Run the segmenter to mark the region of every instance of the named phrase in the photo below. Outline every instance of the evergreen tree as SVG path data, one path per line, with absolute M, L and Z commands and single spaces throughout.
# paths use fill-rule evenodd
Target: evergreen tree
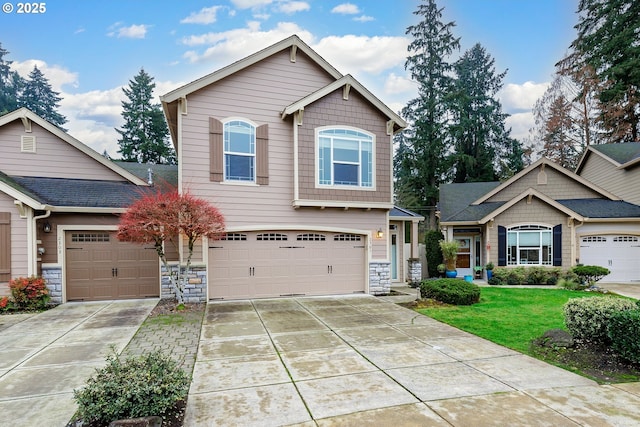
M 21 95 L 18 100 L 18 106 L 27 108 L 44 119 L 66 131 L 62 126 L 67 121 L 66 117 L 56 111 L 62 98 L 59 97 L 59 92 L 55 92 L 50 85 L 48 80 L 35 65 L 25 84 Z
M 18 97 L 22 90 L 25 83 L 18 73 L 10 69 L 12 61 L 5 60 L 4 57 L 10 53 L 7 50 L 3 49 L 0 42 L 0 115 L 2 115 L 12 111 L 18 108 Z
M 503 85 L 503 80 L 507 71 L 497 74 L 494 65 L 494 60 L 479 43 L 469 50 L 454 64 L 455 78 L 454 89 L 450 96 L 452 115 L 452 122 L 449 127 L 453 140 L 454 151 L 451 155 L 454 176 L 452 181 L 460 183 L 465 182 L 491 181 L 497 179 L 499 166 L 499 157 L 513 149 L 514 140 L 509 137 L 510 130 L 505 130 L 505 120 L 508 115 L 503 113 L 501 104 L 495 96 Z
M 576 61 L 575 70 L 580 70 L 587 66 L 592 68 L 600 83 L 598 96 L 602 106 L 602 124 L 609 133 L 610 142 L 629 141 L 638 141 L 640 128 L 640 46 L 638 39 L 640 32 L 640 2 L 633 0 L 580 0 L 578 9 L 579 21 L 576 27 L 578 33 L 577 38 L 572 44 L 579 61 Z
M 168 142 L 168 128 L 160 104 L 153 104 L 152 101 L 155 84 L 153 78 L 142 69 L 133 79 L 129 81 L 129 87 L 122 89 L 129 101 L 122 101 L 123 110 L 122 115 L 125 121 L 122 130 L 115 129 L 122 136 L 118 141 L 120 153 L 124 161 L 141 163 L 172 164 L 176 162 L 175 152 Z
M 395 141 L 402 141 L 401 159 L 396 159 L 396 183 L 403 192 L 412 192 L 421 205 L 415 209 L 426 217 L 428 229 L 436 229 L 435 206 L 438 199 L 438 188 L 447 169 L 444 159 L 449 148 L 449 142 L 447 138 L 447 113 L 446 98 L 452 87 L 451 66 L 447 59 L 459 46 L 459 38 L 455 38 L 452 33 L 454 22 L 442 23 L 442 9 L 438 8 L 435 0 L 425 0 L 414 13 L 422 19 L 419 23 L 408 27 L 406 34 L 412 35 L 413 39 L 408 48 L 410 55 L 404 65 L 419 86 L 419 96 L 408 103 L 401 113 L 410 125 Z

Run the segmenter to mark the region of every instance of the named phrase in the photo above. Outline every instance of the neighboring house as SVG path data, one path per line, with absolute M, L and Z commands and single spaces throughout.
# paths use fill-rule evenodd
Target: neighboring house
M 283 296 L 389 292 L 392 278 L 392 234 L 398 246 L 400 236 L 389 232 L 390 214 L 393 208 L 392 159 L 394 134 L 406 126 L 405 122 L 350 75 L 343 75 L 294 35 L 261 51 L 162 96 L 161 100 L 178 155 L 179 188 L 212 202 L 225 216 L 228 233 L 223 240 L 207 242 L 196 250 L 197 268 L 205 273 L 208 299 L 229 299 Z M 408 253 L 417 254 L 417 231 L 410 230 L 412 248 Z M 415 228 L 416 222 L 408 221 L 401 224 Z
M 116 237 L 119 216 L 140 194 L 173 185 L 211 202 L 224 214 L 228 231 L 222 240 L 199 242 L 195 249 L 194 271 L 185 294 L 188 301 L 242 298 L 359 293 L 387 294 L 392 282 L 420 280 L 417 224 L 423 217 L 393 206 L 392 161 L 393 135 L 407 124 L 351 76 L 344 76 L 295 36 L 173 91 L 161 98 L 180 166 L 144 165 L 110 161 L 28 110 L 21 109 L 0 117 L 0 294 L 8 294 L 8 280 L 19 276 L 44 275 L 55 302 L 167 296 L 172 295 L 153 247 L 119 242 Z M 185 256 L 167 249 L 173 262 Z
M 563 168 L 544 157 L 503 183 L 495 182 L 449 184 L 440 186 L 440 225 L 447 239 L 455 239 L 461 243 L 457 267 L 458 275 L 472 274 L 474 266 L 482 266 L 491 261 L 497 266 L 554 266 L 566 269 L 579 263 L 607 266 L 612 272 L 603 281 L 640 282 L 640 206 L 632 203 L 577 174 Z M 594 159 L 586 159 L 588 167 L 599 168 Z M 579 172 L 588 169 L 584 166 Z
M 146 180 L 141 179 L 100 155 L 60 129 L 26 109 L 22 108 L 0 117 L 0 252 L 0 294 L 7 294 L 9 279 L 21 276 L 41 275 L 46 278 L 54 302 L 123 298 L 159 297 L 159 263 L 155 250 L 118 241 L 115 236 L 119 215 L 147 186 Z
M 628 202 L 640 205 L 640 141 L 631 143 L 623 143 L 592 145 L 586 149 L 576 169 L 577 174 L 599 186 L 608 190 Z

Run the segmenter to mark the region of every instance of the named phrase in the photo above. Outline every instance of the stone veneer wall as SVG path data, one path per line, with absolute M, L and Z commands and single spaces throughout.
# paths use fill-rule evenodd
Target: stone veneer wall
M 46 285 L 49 291 L 49 294 L 51 298 L 50 302 L 54 304 L 62 304 L 62 269 L 59 265 L 54 267 L 42 267 L 42 276 L 45 280 Z
M 408 259 L 408 281 L 412 284 L 421 282 L 422 278 L 422 264 L 420 260 L 416 258 Z
M 191 272 L 189 275 L 188 282 L 184 290 L 184 303 L 206 303 L 207 281 L 207 275 L 206 266 L 191 266 Z M 169 279 L 169 274 L 163 265 L 162 271 L 161 299 L 171 299 L 175 298 L 175 293 Z M 176 265 L 169 267 L 175 272 L 179 266 Z
M 388 294 L 391 289 L 391 264 L 387 262 L 371 262 L 369 265 L 369 290 L 370 294 L 375 295 Z

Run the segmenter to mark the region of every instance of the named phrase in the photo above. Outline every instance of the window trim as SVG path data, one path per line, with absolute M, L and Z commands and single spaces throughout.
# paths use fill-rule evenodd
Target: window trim
M 554 266 L 554 227 L 546 224 L 538 224 L 532 223 L 530 224 L 520 224 L 511 226 L 506 228 L 505 240 L 505 254 L 507 266 L 543 266 L 547 267 Z M 538 246 L 520 246 L 520 232 L 539 232 L 540 237 Z M 535 250 L 537 249 L 539 262 L 535 263 L 528 262 L 524 263 L 521 262 L 521 250 Z M 515 249 L 515 262 L 511 261 L 514 256 L 511 252 L 513 245 L 509 245 L 509 235 L 512 233 L 517 233 Z M 549 244 L 543 246 L 542 232 L 548 233 Z M 543 258 L 545 246 L 548 246 L 548 248 L 546 260 Z
M 223 178 L 222 182 L 227 183 L 236 184 L 253 185 L 257 184 L 257 150 L 257 133 L 258 125 L 251 120 L 241 117 L 228 117 L 221 121 L 222 123 L 222 156 Z M 248 124 L 253 128 L 253 139 L 252 143 L 253 149 L 253 153 L 244 153 L 229 151 L 226 148 L 226 126 L 232 122 L 240 122 Z M 251 179 L 230 179 L 227 174 L 227 155 L 234 155 L 238 156 L 251 157 L 253 161 L 252 170 L 252 175 Z
M 360 191 L 376 191 L 376 134 L 357 127 L 340 125 L 330 125 L 315 128 L 314 133 L 314 164 L 315 174 L 314 178 L 315 188 L 324 189 L 359 190 Z M 358 179 L 359 185 L 351 185 L 335 184 L 333 174 L 333 165 L 335 164 L 333 158 L 330 160 L 331 168 L 331 184 L 320 184 L 320 167 L 319 163 L 320 155 L 320 133 L 330 130 L 343 130 L 357 132 L 367 136 L 371 138 L 371 186 L 363 186 L 361 181 L 362 179 L 362 156 L 361 139 L 357 139 L 359 143 Z M 333 156 L 333 144 L 331 150 Z M 347 135 L 345 139 L 350 139 Z

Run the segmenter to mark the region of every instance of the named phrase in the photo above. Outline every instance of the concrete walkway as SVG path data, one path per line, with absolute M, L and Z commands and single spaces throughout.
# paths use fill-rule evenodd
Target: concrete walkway
M 92 303 L 68 303 L 42 313 L 0 316 L 0 413 L 2 417 L 0 424 L 10 426 L 65 426 L 78 409 L 73 397 L 73 390 L 82 387 L 97 368 L 104 366 L 105 357 L 113 344 L 118 354 L 122 351 L 158 301 L 158 299 Z
M 211 303 L 207 306 L 185 419 L 186 426 L 359 426 L 364 425 L 397 426 L 578 426 L 640 426 L 640 383 L 600 386 L 592 381 L 466 333 L 379 298 L 361 295 L 344 297 L 298 298 Z

